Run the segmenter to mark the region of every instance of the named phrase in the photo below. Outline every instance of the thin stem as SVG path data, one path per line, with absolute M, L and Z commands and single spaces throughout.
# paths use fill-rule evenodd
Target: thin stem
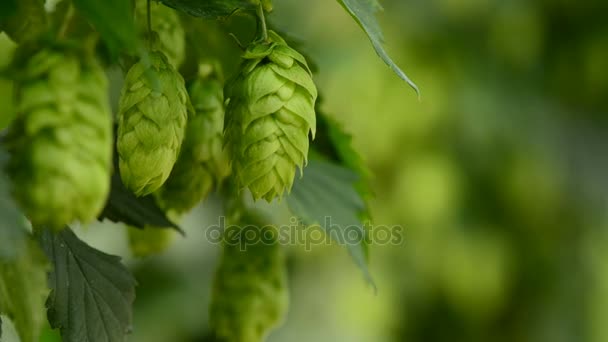
M 61 26 L 58 32 L 58 38 L 64 38 L 67 33 L 68 30 L 74 16 L 75 12 L 73 4 L 70 3 L 68 9 Z
M 263 6 L 261 2 L 260 3 L 257 9 L 257 14 L 260 25 L 261 23 L 262 33 L 262 37 L 265 42 L 269 41 L 268 40 L 268 35 L 267 26 L 265 18 Z
M 151 0 L 147 0 L 147 23 L 148 37 L 149 47 L 151 51 L 152 49 L 152 28 L 151 9 Z

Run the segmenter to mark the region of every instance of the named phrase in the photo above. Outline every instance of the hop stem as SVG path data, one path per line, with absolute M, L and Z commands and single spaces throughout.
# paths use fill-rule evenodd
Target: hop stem
M 261 26 L 262 32 L 262 37 L 264 42 L 268 42 L 268 35 L 267 26 L 265 18 L 264 9 L 262 4 L 261 1 L 257 9 L 257 14 L 258 20 Z

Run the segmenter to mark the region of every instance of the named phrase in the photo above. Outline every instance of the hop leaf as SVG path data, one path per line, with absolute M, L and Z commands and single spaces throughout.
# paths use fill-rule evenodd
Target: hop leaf
M 189 85 L 188 90 L 193 105 L 188 120 L 186 134 L 179 157 L 167 181 L 156 194 L 157 201 L 162 209 L 181 214 L 190 210 L 203 199 L 226 177 L 229 170 L 227 158 L 223 152 L 223 135 L 224 105 L 222 84 L 218 78 L 217 70 L 209 64 L 202 64 L 199 69 L 199 77 Z
M 303 56 L 288 46 L 282 38 L 270 30 L 268 42 L 255 42 L 250 45 L 243 56 L 244 60 L 239 74 L 226 88 L 229 99 L 226 115 L 226 139 L 231 155 L 239 188 L 248 188 L 255 199 L 263 198 L 270 202 L 273 198 L 281 196 L 285 190 L 290 191 L 294 179 L 296 167 L 302 168 L 307 159 L 309 144 L 308 135 L 311 131 L 314 137 L 316 121 L 315 114 L 315 103 L 317 96 L 317 91 L 312 79 L 312 75 Z
M 187 118 L 187 104 L 188 98 L 183 78 L 169 63 L 164 54 L 159 51 L 151 51 L 149 63 L 141 61 L 133 65 L 126 76 L 119 103 L 117 147 L 121 177 L 125 186 L 139 196 L 147 195 L 159 189 L 169 176 L 178 156 L 181 144 L 184 138 Z
M 151 25 L 152 30 L 156 32 L 159 36 L 160 50 L 164 52 L 171 64 L 177 69 L 183 62 L 185 58 L 185 32 L 180 20 L 178 13 L 174 10 L 161 4 L 153 1 L 150 5 Z M 136 22 L 139 28 L 140 32 L 146 33 L 148 29 L 147 16 L 147 0 L 138 0 L 136 3 Z
M 213 287 L 213 294 L 210 312 L 210 323 L 218 340 L 226 342 L 257 342 L 264 341 L 269 332 L 281 323 L 287 311 L 288 301 L 286 274 L 284 259 L 281 248 L 277 240 L 278 233 L 274 227 L 266 226 L 262 228 L 257 224 L 247 225 L 255 221 L 246 218 L 241 221 L 240 230 L 226 230 L 233 233 L 225 236 L 222 255 L 219 266 L 216 272 Z M 257 232 L 257 241 L 252 240 L 250 231 Z
M 112 121 L 107 92 L 108 82 L 102 69 L 93 59 L 84 57 L 75 51 L 64 48 L 46 48 L 31 55 L 21 53 L 16 56 L 16 99 L 17 117 L 10 128 L 6 141 L 11 157 L 7 165 L 7 171 L 12 180 L 14 197 L 34 225 L 47 225 L 58 229 L 75 220 L 86 222 L 94 220 L 103 208 L 110 188 L 110 180 L 112 148 Z

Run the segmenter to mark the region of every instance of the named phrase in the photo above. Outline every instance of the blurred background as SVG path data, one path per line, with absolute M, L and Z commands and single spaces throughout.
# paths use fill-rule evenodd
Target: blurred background
M 354 135 L 354 144 L 372 171 L 375 196 L 371 203 L 375 225 L 402 225 L 405 239 L 401 245 L 371 247 L 370 269 L 379 289 L 376 295 L 340 246 L 318 246 L 307 252 L 297 247 L 288 247 L 291 302 L 286 324 L 270 336 L 269 342 L 328 341 L 363 342 L 422 341 L 608 342 L 608 25 L 606 0 L 569 1 L 551 0 L 382 0 L 386 12 L 380 15 L 389 53 L 422 90 L 421 100 L 378 59 L 364 34 L 334 0 L 275 0 L 275 10 L 269 18 L 273 24 L 303 42 L 302 48 L 315 60 L 319 70 L 316 80 L 324 99 L 324 108 Z M 178 238 L 166 254 L 145 260 L 131 259 L 121 225 L 105 224 L 78 231 L 85 240 L 107 252 L 123 255 L 132 267 L 139 282 L 132 342 L 206 341 L 210 286 L 219 248 L 204 241 L 204 227 L 216 223 L 220 205 L 211 198 L 185 219 L 188 239 Z M 54 341 L 54 335 L 47 329 L 45 341 Z M 10 89 L 0 83 L 1 94 L 8 94 Z

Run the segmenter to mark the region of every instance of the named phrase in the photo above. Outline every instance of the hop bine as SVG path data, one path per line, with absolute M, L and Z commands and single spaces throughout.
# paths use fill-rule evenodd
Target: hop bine
M 34 225 L 43 225 L 58 229 L 76 220 L 86 223 L 95 219 L 104 206 L 110 187 L 110 180 L 112 148 L 112 119 L 107 91 L 108 84 L 104 71 L 93 58 L 71 48 L 47 47 L 28 51 L 24 47 L 16 56 L 14 64 L 15 76 L 17 118 L 10 127 L 5 141 L 11 156 L 7 166 L 7 171 L 12 180 L 14 197 Z
M 177 159 L 186 129 L 188 97 L 183 78 L 171 65 L 161 51 L 150 51 L 148 61 L 140 61 L 131 67 L 126 76 L 119 103 L 117 147 L 119 158 L 119 167 L 123 184 L 138 196 L 147 195 L 159 189 L 167 179 Z
M 255 220 L 245 218 L 240 220 L 240 230 L 227 230 L 224 239 L 222 256 L 214 279 L 212 300 L 210 310 L 210 323 L 217 339 L 226 342 L 259 342 L 264 341 L 269 333 L 281 323 L 286 313 L 288 305 L 288 298 L 286 270 L 281 247 L 278 242 L 278 233 L 275 227 L 267 226 L 261 227 L 255 224 L 251 225 Z M 251 231 L 255 231 L 256 239 L 251 239 Z
M 311 72 L 304 57 L 286 44 L 284 40 L 273 31 L 269 31 L 269 41 L 256 41 L 249 46 L 243 56 L 243 62 L 239 74 L 227 85 L 226 90 L 229 101 L 226 112 L 226 142 L 229 148 L 237 182 L 240 188 L 248 188 L 255 199 L 263 198 L 269 202 L 276 197 L 281 197 L 285 190 L 290 191 L 295 176 L 296 166 L 302 168 L 307 159 L 309 144 L 308 135 L 311 131 L 314 139 L 316 121 L 315 114 L 315 103 L 317 96 L 317 90 L 313 82 Z

